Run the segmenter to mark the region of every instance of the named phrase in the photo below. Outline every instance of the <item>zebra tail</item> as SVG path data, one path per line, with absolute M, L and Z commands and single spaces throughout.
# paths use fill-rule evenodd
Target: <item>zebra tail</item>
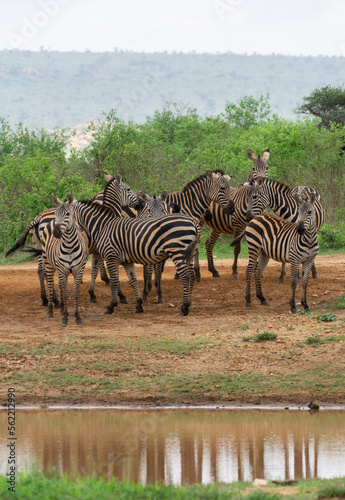
M 186 263 L 187 267 L 189 266 L 194 256 L 195 252 L 198 247 L 199 243 L 199 238 L 195 236 L 195 240 L 190 243 L 183 253 L 183 257 L 182 262 L 185 263 Z
M 243 237 L 245 233 L 245 229 L 239 236 L 230 243 L 231 248 L 232 247 L 239 243 Z
M 27 227 L 23 232 L 21 236 L 17 241 L 14 246 L 7 251 L 5 255 L 5 257 L 7 257 L 14 252 L 19 249 L 23 247 L 25 243 L 29 230 Z
M 43 251 L 42 249 L 37 249 L 33 247 L 27 247 L 22 251 L 29 253 L 33 253 L 35 257 L 36 255 L 37 257 L 41 255 L 42 255 Z

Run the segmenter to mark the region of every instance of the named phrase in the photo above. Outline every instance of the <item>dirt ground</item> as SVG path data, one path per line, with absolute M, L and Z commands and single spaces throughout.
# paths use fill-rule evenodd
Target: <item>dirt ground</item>
M 345 255 L 317 256 L 318 280 L 309 279 L 308 301 L 313 314 L 291 314 L 289 303 L 290 293 L 289 266 L 286 282 L 282 285 L 277 284 L 280 268 L 279 264 L 271 261 L 264 272 L 263 291 L 269 306 L 261 306 L 253 293 L 253 308 L 245 307 L 245 273 L 247 259 L 239 259 L 239 280 L 231 280 L 231 260 L 217 260 L 216 265 L 221 275 L 220 279 L 211 277 L 205 261 L 201 261 L 201 282 L 195 285 L 189 316 L 183 317 L 179 314 L 182 298 L 181 282 L 173 280 L 174 266 L 168 264 L 162 277 L 166 303 L 157 305 L 154 289 L 142 314 L 135 314 L 135 298 L 122 269 L 120 277 L 123 290 L 128 299 L 129 304 L 119 304 L 113 315 L 105 315 L 104 311 L 110 300 L 110 290 L 98 279 L 96 287 L 97 303 L 90 304 L 87 291 L 90 280 L 90 265 L 86 269 L 80 295 L 80 306 L 83 324 L 75 325 L 73 314 L 73 296 L 69 303 L 70 320 L 67 327 L 62 327 L 59 311 L 50 320 L 46 316 L 46 309 L 41 305 L 36 263 L 29 262 L 0 267 L 0 316 L 0 368 L 7 386 L 11 381 L 12 373 L 29 373 L 37 367 L 44 370 L 54 364 L 88 364 L 90 376 L 95 363 L 129 362 L 129 352 L 126 346 L 140 341 L 170 339 L 187 342 L 200 337 L 213 341 L 213 345 L 197 350 L 188 356 L 153 350 L 141 352 L 139 361 L 131 358 L 132 370 L 123 376 L 129 377 L 152 376 L 162 371 L 185 374 L 204 373 L 235 373 L 253 372 L 269 376 L 279 374 L 283 377 L 297 371 L 310 369 L 320 364 L 333 366 L 334 374 L 344 373 L 345 342 L 328 342 L 320 347 L 308 346 L 299 352 L 296 346 L 310 335 L 345 334 L 345 309 L 331 309 L 337 298 L 345 294 Z M 62 345 L 77 337 L 87 344 L 100 338 L 118 342 L 120 348 L 115 352 L 88 352 L 83 360 L 80 353 L 54 356 L 10 355 L 1 349 L 5 345 L 42 345 L 43 340 Z M 114 391 L 100 402 L 110 404 L 123 404 L 155 400 L 155 395 L 127 391 Z M 340 387 L 336 402 L 333 394 L 295 394 L 292 401 L 297 404 L 308 404 L 308 398 L 316 398 L 320 404 L 345 404 L 345 388 Z M 44 388 L 44 394 L 22 393 L 21 403 L 38 403 L 55 401 L 56 391 Z M 243 336 L 251 336 L 266 331 L 278 333 L 278 341 L 261 343 L 243 342 Z M 265 395 L 259 402 L 283 404 L 287 402 L 282 388 L 282 394 Z M 338 318 L 334 323 L 322 323 L 316 320 L 316 315 L 325 312 L 333 312 Z M 81 393 L 74 400 L 85 404 L 99 402 L 100 398 L 90 399 Z M 235 403 L 248 403 L 248 396 L 237 396 Z M 196 401 L 186 393 L 180 402 Z M 142 271 L 138 265 L 137 273 L 142 290 Z M 205 403 L 212 401 L 212 394 L 206 394 L 204 399 Z M 179 402 L 167 397 L 165 403 Z M 300 286 L 295 297 L 300 301 Z

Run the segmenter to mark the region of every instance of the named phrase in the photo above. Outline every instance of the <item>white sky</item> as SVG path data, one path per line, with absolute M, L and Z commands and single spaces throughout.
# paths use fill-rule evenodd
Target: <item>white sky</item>
M 16 48 L 30 50 L 39 50 L 41 46 L 47 50 L 70 51 L 81 51 L 90 50 L 94 52 L 113 51 L 114 47 L 139 52 L 181 51 L 186 52 L 221 52 L 299 55 L 328 55 L 345 56 L 345 0 L 11 0 L 0 0 L 0 50 Z

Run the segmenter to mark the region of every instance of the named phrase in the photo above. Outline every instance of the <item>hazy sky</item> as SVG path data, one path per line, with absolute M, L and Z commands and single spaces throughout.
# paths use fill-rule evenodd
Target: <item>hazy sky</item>
M 345 56 L 345 0 L 11 0 L 0 0 L 0 48 L 38 50 L 43 47 L 47 50 L 70 51 L 112 51 L 116 48 L 142 52 L 171 51 L 221 52 L 270 54 L 275 53 L 290 55 L 330 55 Z

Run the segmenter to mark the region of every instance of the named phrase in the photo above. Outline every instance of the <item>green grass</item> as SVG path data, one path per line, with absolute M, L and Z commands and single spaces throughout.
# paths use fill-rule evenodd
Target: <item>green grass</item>
M 297 497 L 302 500 L 307 500 L 327 498 L 345 498 L 345 478 L 329 479 L 317 479 L 299 480 L 289 488 L 275 484 L 269 481 L 267 486 L 254 488 L 250 482 L 217 483 L 209 485 L 193 484 L 182 486 L 177 486 L 161 484 L 151 484 L 144 486 L 138 483 L 127 481 L 119 481 L 115 478 L 108 481 L 102 478 L 86 478 L 70 479 L 65 475 L 59 478 L 55 471 L 49 474 L 33 473 L 29 475 L 19 474 L 16 478 L 15 492 L 9 491 L 6 477 L 0 475 L 0 498 L 4 500 L 92 500 L 96 499 L 103 500 L 121 499 L 162 500 L 178 499 L 183 500 L 206 500 L 211 499 L 225 500 L 229 499 L 238 500 L 242 499 L 253 500 L 293 499 Z
M 171 339 L 160 339 L 152 340 L 142 339 L 136 342 L 138 347 L 142 350 L 156 354 L 159 353 L 168 353 L 174 355 L 186 355 L 191 354 L 192 351 L 199 350 L 203 348 L 210 348 L 218 346 L 223 342 L 221 341 L 217 341 L 212 339 L 197 337 L 190 341 L 182 341 Z
M 263 333 L 259 333 L 254 336 L 248 337 L 243 337 L 243 339 L 242 340 L 247 342 L 248 341 L 260 342 L 276 340 L 278 336 L 276 333 L 273 333 L 265 331 Z

